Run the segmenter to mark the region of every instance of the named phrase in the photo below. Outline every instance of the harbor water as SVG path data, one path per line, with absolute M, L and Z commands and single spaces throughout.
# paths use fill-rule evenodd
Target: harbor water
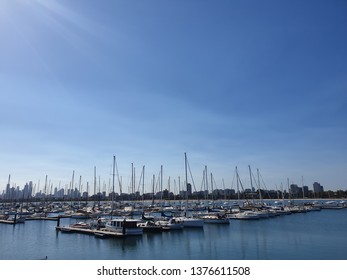
M 76 233 L 65 233 L 56 231 L 57 221 L 49 221 L 35 220 L 16 225 L 0 224 L 0 260 L 38 260 L 46 257 L 50 260 L 340 260 L 347 260 L 347 209 L 339 210 L 325 210 L 279 216 L 267 219 L 253 220 L 230 220 L 230 224 L 205 224 L 203 228 L 199 229 L 184 228 L 183 230 L 154 233 L 144 233 L 143 236 L 120 238 L 101 239 L 93 236 Z M 74 218 L 61 219 L 61 223 L 67 225 L 76 221 Z

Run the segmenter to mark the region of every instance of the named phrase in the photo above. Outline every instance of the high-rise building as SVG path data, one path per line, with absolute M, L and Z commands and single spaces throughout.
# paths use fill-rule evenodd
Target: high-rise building
M 313 191 L 316 193 L 320 193 L 324 192 L 323 186 L 319 185 L 321 184 L 317 182 L 314 182 L 313 185 Z
M 190 183 L 188 183 L 187 186 L 187 195 L 190 196 L 192 195 L 192 187 Z
M 300 191 L 299 192 L 299 188 L 297 184 L 291 184 L 290 187 L 290 193 L 293 195 L 298 195 Z
M 6 186 L 6 190 L 5 197 L 6 199 L 10 199 L 11 198 L 11 194 L 10 185 L 9 182 Z

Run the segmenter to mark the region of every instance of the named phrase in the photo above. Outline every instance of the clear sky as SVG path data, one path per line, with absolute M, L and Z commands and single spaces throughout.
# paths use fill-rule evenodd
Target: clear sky
M 217 187 L 222 188 L 223 179 L 226 187 L 235 186 L 233 182 L 234 170 L 237 165 L 244 186 L 249 187 L 248 164 L 254 173 L 258 167 L 268 190 L 287 186 L 287 179 L 301 186 L 302 181 L 312 189 L 312 183 L 318 181 L 327 189 L 347 189 L 347 2 L 343 0 L 293 0 L 289 1 L 267 0 L 176 0 L 133 0 L 129 1 L 105 0 L 101 1 L 83 0 L 0 0 L 0 192 L 4 190 L 11 173 L 11 184 L 22 186 L 30 180 L 42 189 L 46 174 L 55 186 L 69 184 L 74 169 L 76 183 L 81 175 L 84 188 L 93 182 L 94 166 L 101 181 L 108 184 L 112 174 L 112 161 L 115 154 L 124 190 L 130 185 L 131 163 L 134 163 L 137 181 L 144 165 L 146 189 L 150 191 L 153 174 L 158 175 L 163 164 L 164 187 L 170 182 L 171 190 L 178 189 L 178 175 L 184 181 L 184 154 L 186 151 L 197 191 L 201 189 L 202 176 L 205 165 L 213 175 Z

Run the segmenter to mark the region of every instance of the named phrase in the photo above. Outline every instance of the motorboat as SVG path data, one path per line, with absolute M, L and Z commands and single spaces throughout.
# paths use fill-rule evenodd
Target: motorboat
M 247 220 L 256 220 L 260 219 L 260 217 L 258 213 L 254 211 L 245 211 L 237 213 L 233 214 L 230 214 L 229 217 L 230 219 Z
M 144 232 L 159 232 L 163 231 L 163 227 L 162 226 L 157 224 L 154 221 L 150 220 L 146 220 L 148 221 L 144 221 L 137 223 L 137 226 L 142 229 L 143 229 Z
M 157 225 L 158 225 L 162 226 L 163 230 L 179 230 L 184 228 L 183 223 L 175 218 L 169 218 L 171 219 L 159 220 L 154 223 Z
M 213 224 L 229 224 L 229 219 L 224 215 L 219 215 L 207 214 L 209 215 L 202 216 L 202 218 L 204 221 L 204 223 Z
M 72 224 L 69 226 L 72 228 L 86 229 L 90 229 L 91 227 L 92 226 L 88 223 L 80 222 Z
M 105 224 L 105 231 L 108 231 L 120 233 L 124 235 L 142 235 L 144 230 L 136 225 L 140 222 L 140 220 L 127 218 L 115 218 L 110 220 Z
M 204 219 L 191 217 L 179 216 L 180 217 L 175 217 L 175 220 L 182 223 L 185 228 L 187 227 L 196 228 L 202 228 L 204 224 Z

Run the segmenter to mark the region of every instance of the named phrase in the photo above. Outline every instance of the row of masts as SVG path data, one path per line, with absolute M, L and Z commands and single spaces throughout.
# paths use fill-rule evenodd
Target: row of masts
M 145 166 L 143 166 L 137 188 L 136 186 L 135 168 L 133 162 L 131 165 L 131 178 L 129 186 L 129 193 L 134 195 L 142 193 L 144 198 L 145 190 Z M 203 170 L 203 178 L 201 186 L 201 190 L 204 192 L 206 200 L 210 191 L 213 200 L 214 188 L 217 185 L 212 173 L 209 174 L 206 165 Z M 163 200 L 163 166 L 161 165 L 159 174 L 157 180 L 155 174 L 153 174 L 152 181 L 152 186 L 153 202 L 155 193 L 158 190 L 161 195 L 160 199 Z M 77 189 L 80 196 L 79 199 L 83 200 L 83 191 L 82 176 L 79 176 L 78 184 L 75 185 L 75 171 L 73 171 L 71 180 L 69 186 L 65 185 L 65 191 L 70 194 Z M 185 189 L 185 198 L 188 198 L 188 185 L 193 186 L 194 190 L 196 191 L 194 180 L 191 172 L 186 153 L 185 154 L 185 183 L 184 181 Z M 122 179 L 119 175 L 117 164 L 115 155 L 113 157 L 112 186 L 112 200 L 114 197 L 116 185 L 115 178 L 117 174 L 118 183 L 118 187 L 121 195 L 123 193 L 122 186 Z M 254 190 L 254 183 L 257 187 L 257 191 L 259 195 L 259 200 L 263 199 L 261 191 L 260 174 L 259 169 L 257 169 L 257 180 L 251 170 L 251 166 L 248 166 L 249 171 L 250 185 L 251 189 Z M 100 175 L 97 180 L 96 166 L 94 167 L 94 195 L 100 199 L 101 189 L 101 180 Z M 43 192 L 44 198 L 48 196 L 52 196 L 53 184 L 50 179 L 48 182 L 48 177 L 46 174 Z M 240 191 L 245 191 L 239 175 L 237 167 L 235 169 L 233 183 L 236 175 L 236 185 L 238 198 L 240 198 Z M 33 188 L 33 195 L 40 190 L 40 179 L 37 185 L 35 184 Z M 168 191 L 171 192 L 171 178 L 169 175 L 167 186 Z M 181 191 L 181 179 L 178 175 L 178 184 L 179 194 Z M 89 195 L 89 182 L 87 182 L 86 186 L 87 200 Z M 106 193 L 106 184 L 104 180 L 103 187 L 103 192 Z M 224 178 L 222 180 L 223 189 L 225 190 Z M 9 175 L 8 181 L 8 185 L 10 185 L 10 181 L 11 175 Z M 189 183 L 188 176 L 188 172 L 190 175 L 190 180 L 192 184 Z M 283 197 L 283 186 L 281 183 L 281 191 Z M 176 189 L 176 180 L 174 180 L 174 189 Z M 59 180 L 59 191 L 61 188 L 61 183 Z M 109 179 L 109 192 L 111 188 Z M 289 189 L 289 178 L 288 180 L 288 191 Z M 303 183 L 303 176 L 302 178 L 302 185 Z M 72 199 L 74 197 L 70 195 Z M 224 194 L 226 196 L 225 191 Z

